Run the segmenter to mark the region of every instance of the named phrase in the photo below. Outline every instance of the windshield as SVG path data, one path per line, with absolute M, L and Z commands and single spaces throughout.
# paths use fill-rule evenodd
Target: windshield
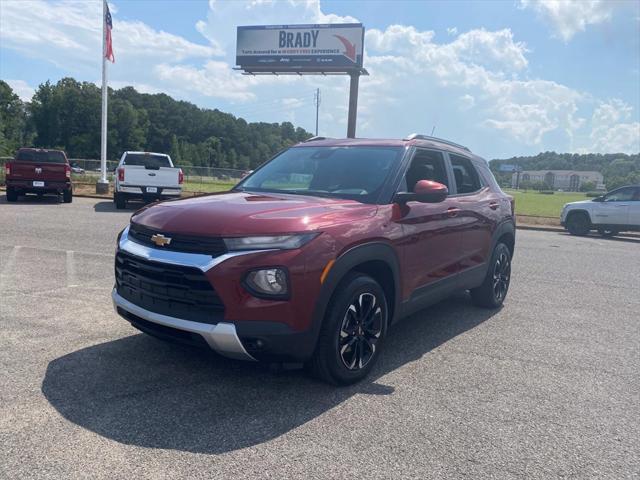
M 403 151 L 402 147 L 313 147 L 297 147 L 288 149 L 238 184 L 236 189 L 264 192 L 282 192 L 299 194 L 318 195 L 353 199 L 366 203 L 375 203 L 390 172 L 395 171 Z
M 143 166 L 149 169 L 157 169 L 161 167 L 171 167 L 170 161 L 168 157 L 164 155 L 144 154 L 127 154 L 123 163 L 123 165 L 136 166 Z
M 32 162 L 41 163 L 66 163 L 65 157 L 63 153 L 59 151 L 49 151 L 27 150 L 18 150 L 16 157 L 16 161 Z

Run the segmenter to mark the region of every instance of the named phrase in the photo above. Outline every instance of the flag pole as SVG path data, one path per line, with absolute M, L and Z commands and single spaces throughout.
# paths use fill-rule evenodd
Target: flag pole
M 107 75 L 106 40 L 106 30 L 107 0 L 103 0 L 102 29 L 102 100 L 101 123 L 101 151 L 100 178 L 96 185 L 96 193 L 108 193 L 109 187 L 106 174 L 107 144 L 107 106 L 108 98 Z

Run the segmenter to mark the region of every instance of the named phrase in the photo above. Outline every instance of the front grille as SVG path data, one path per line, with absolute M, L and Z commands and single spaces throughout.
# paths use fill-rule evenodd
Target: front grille
M 131 223 L 128 235 L 130 239 L 140 244 L 152 247 L 157 247 L 151 239 L 154 234 L 161 234 L 172 239 L 168 245 L 163 246 L 162 249 L 190 253 L 197 253 L 210 255 L 215 257 L 224 254 L 227 250 L 223 239 L 219 237 L 206 237 L 185 235 L 159 231 L 133 223 Z
M 203 273 L 196 268 L 173 265 L 145 260 L 120 250 L 116 255 L 115 269 L 116 285 L 117 292 L 125 299 L 149 311 L 177 318 L 205 323 L 215 324 L 223 318 L 224 310 L 224 305 Z

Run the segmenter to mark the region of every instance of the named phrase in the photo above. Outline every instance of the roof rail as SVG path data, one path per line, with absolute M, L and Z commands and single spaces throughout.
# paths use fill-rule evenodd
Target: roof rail
M 442 143 L 462 149 L 470 152 L 470 149 L 467 147 L 448 140 L 436 137 L 421 134 L 413 133 L 404 138 L 404 140 L 415 140 L 413 139 L 434 141 Z
M 331 137 L 318 136 L 315 136 L 313 137 L 312 137 L 303 141 L 303 143 L 316 141 L 328 139 Z

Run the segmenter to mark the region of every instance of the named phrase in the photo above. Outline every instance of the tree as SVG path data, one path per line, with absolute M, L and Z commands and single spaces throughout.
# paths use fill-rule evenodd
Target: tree
M 596 188 L 596 183 L 594 182 L 585 182 L 580 185 L 580 191 L 583 192 L 587 192 L 594 191 Z
M 13 91 L 9 85 L 0 79 L 0 155 L 13 155 L 16 149 L 29 143 L 32 137 L 31 130 L 27 113 L 27 107 Z

